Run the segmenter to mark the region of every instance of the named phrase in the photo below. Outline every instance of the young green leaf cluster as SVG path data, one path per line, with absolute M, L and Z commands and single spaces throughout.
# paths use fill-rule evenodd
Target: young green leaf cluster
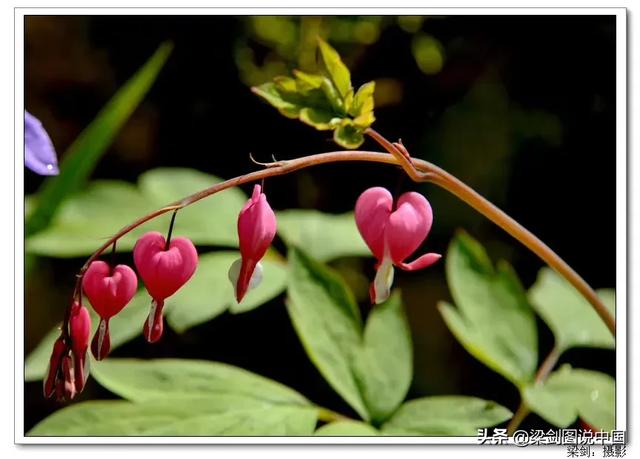
M 376 121 L 373 113 L 375 82 L 369 82 L 363 85 L 355 92 L 352 86 L 350 72 L 336 51 L 329 44 L 318 38 L 321 64 L 324 70 L 324 74 L 310 74 L 295 69 L 292 76 L 278 76 L 272 81 L 253 88 L 253 92 L 263 98 L 287 117 L 297 119 L 319 130 L 334 130 L 334 142 L 345 148 L 354 149 L 360 146 L 364 140 L 364 131 Z

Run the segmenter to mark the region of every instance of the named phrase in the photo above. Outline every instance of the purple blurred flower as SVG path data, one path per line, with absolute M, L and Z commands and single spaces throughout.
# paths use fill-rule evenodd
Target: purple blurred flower
M 59 172 L 56 154 L 54 147 L 47 133 L 39 120 L 29 113 L 25 111 L 25 166 L 40 175 L 57 175 Z

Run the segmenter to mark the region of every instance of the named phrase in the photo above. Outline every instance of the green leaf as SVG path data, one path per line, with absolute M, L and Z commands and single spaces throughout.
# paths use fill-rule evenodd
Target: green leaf
M 265 257 L 262 261 L 263 269 L 263 279 L 261 284 L 248 292 L 242 302 L 238 304 L 235 299 L 233 287 L 228 278 L 228 270 L 232 263 L 241 256 L 236 250 L 210 253 L 200 256 L 197 270 L 191 280 L 174 295 L 166 300 L 166 319 L 170 326 L 175 330 L 180 333 L 194 326 L 210 320 L 228 309 L 233 313 L 238 313 L 250 311 L 279 295 L 285 288 L 287 274 L 285 264 L 272 256 Z
M 317 260 L 326 261 L 345 256 L 369 256 L 370 252 L 359 233 L 355 221 L 353 212 L 338 215 L 328 214 L 313 210 L 294 209 L 277 212 L 278 232 L 287 244 L 305 248 L 306 253 Z
M 244 410 L 234 410 L 228 413 L 208 415 L 190 418 L 171 425 L 158 428 L 149 431 L 150 435 L 169 436 L 306 436 L 311 435 L 317 422 L 317 410 L 312 407 L 293 407 L 276 405 L 267 407 Z
M 374 103 L 373 94 L 376 89 L 376 85 L 375 81 L 371 81 L 362 85 L 354 97 L 350 108 L 349 109 L 349 114 L 355 118 L 370 116 L 372 118 L 370 123 L 362 127 L 367 127 L 372 124 L 375 119 L 373 116 L 373 111 Z
M 44 230 L 25 239 L 27 252 L 39 255 L 59 257 L 71 257 L 88 255 L 92 253 L 106 240 L 121 228 L 154 209 L 154 205 L 147 201 L 133 185 L 124 182 L 103 180 L 93 182 L 84 192 L 78 193 L 66 200 L 50 225 Z M 131 250 L 139 236 L 151 226 L 147 225 L 143 228 L 139 228 L 118 241 L 118 250 Z M 153 221 L 152 225 L 158 225 Z
M 340 277 L 332 270 L 314 260 L 297 248 L 292 247 L 289 255 L 290 271 L 287 308 L 295 329 L 310 359 L 330 385 L 354 408 L 363 419 L 381 423 L 395 410 L 405 397 L 412 379 L 412 346 L 410 333 L 399 293 L 394 293 L 387 302 L 376 306 L 370 314 L 364 332 L 357 306 L 351 292 Z
M 397 411 L 382 427 L 382 433 L 386 435 L 454 436 L 476 436 L 478 428 L 495 426 L 511 418 L 512 414 L 509 410 L 494 402 L 466 396 L 433 396 L 412 400 L 403 404 Z
M 529 301 L 554 334 L 557 347 L 563 351 L 570 348 L 579 346 L 611 349 L 615 348 L 615 340 L 606 326 L 588 302 L 578 291 L 563 278 L 549 268 L 544 268 L 539 272 L 537 281 L 529 291 Z M 597 292 L 612 314 L 615 314 L 615 298 L 613 290 L 602 289 Z
M 151 299 L 145 290 L 140 290 L 126 307 L 117 315 L 110 320 L 111 351 L 141 334 L 144 322 L 148 315 Z M 25 381 L 35 381 L 43 379 L 48 365 L 54 342 L 60 334 L 60 325 L 57 325 L 45 336 L 25 360 Z M 99 321 L 98 317 L 86 301 L 92 320 L 92 335 L 96 331 Z
M 344 421 L 336 421 L 325 425 L 319 428 L 314 434 L 316 436 L 376 436 L 380 433 L 372 426 L 363 422 L 357 421 L 346 420 Z
M 348 94 L 353 91 L 351 84 L 351 79 L 349 69 L 345 66 L 337 52 L 327 43 L 318 37 L 318 44 L 322 61 L 328 75 L 342 98 L 346 99 Z
M 530 409 L 548 422 L 562 428 L 568 427 L 579 417 L 596 428 L 608 431 L 615 429 L 615 380 L 608 375 L 595 371 L 580 369 L 573 369 L 569 365 L 565 365 L 558 370 L 552 373 L 545 383 L 532 383 L 523 390 L 523 397 Z
M 93 365 L 92 373 L 101 384 L 111 391 L 128 399 L 130 401 L 107 401 L 78 403 L 53 414 L 33 428 L 27 435 L 33 436 L 48 435 L 100 436 L 113 435 L 123 436 L 144 435 L 191 436 L 238 435 L 312 435 L 317 421 L 317 409 L 305 398 L 294 390 L 269 379 L 230 365 L 214 362 L 172 359 L 148 360 L 111 358 Z
M 495 270 L 483 247 L 476 241 L 465 233 L 459 233 L 452 241 L 447 256 L 446 268 L 448 284 L 458 309 L 441 302 L 439 309 L 448 327 L 469 353 L 492 369 L 519 386 L 531 380 L 537 365 L 537 339 L 535 317 L 515 272 L 506 262 L 499 262 Z
M 68 196 L 79 189 L 92 171 L 99 159 L 109 147 L 119 130 L 132 114 L 152 85 L 172 50 L 172 44 L 167 42 L 162 44 L 154 54 L 134 76 L 124 84 L 90 124 L 79 136 L 64 154 L 60 167 L 60 174 L 45 181 L 38 194 L 38 206 L 32 213 L 26 223 L 26 234 L 33 234 L 46 228 L 61 204 Z
M 110 391 L 131 401 L 142 402 L 187 396 L 205 398 L 223 395 L 249 399 L 262 405 L 310 405 L 309 401 L 297 392 L 279 383 L 237 367 L 217 362 L 177 359 L 159 359 L 151 360 L 110 358 L 93 365 L 92 373 L 98 382 Z
M 65 201 L 52 224 L 45 230 L 26 239 L 26 252 L 53 257 L 74 257 L 90 255 L 110 236 L 143 215 L 222 181 L 220 178 L 194 170 L 177 168 L 159 168 L 140 175 L 138 187 L 125 182 L 106 180 L 92 182 L 87 189 L 74 195 Z M 232 188 L 197 202 L 180 211 L 176 219 L 174 234 L 190 238 L 195 244 L 236 247 L 238 243 L 236 226 L 238 213 L 246 201 L 246 197 L 240 189 Z M 118 250 L 132 250 L 138 238 L 148 231 L 166 232 L 171 216 L 166 214 L 142 225 L 118 241 Z
M 411 383 L 413 372 L 413 359 L 410 329 L 406 318 L 399 291 L 395 291 L 387 301 L 374 307 L 368 318 L 364 332 L 363 344 L 354 361 L 354 369 L 363 398 L 374 422 L 379 423 L 387 419 L 403 401 Z
M 312 435 L 317 421 L 317 412 L 313 407 L 297 406 L 269 406 L 243 403 L 234 398 L 228 398 L 223 395 L 206 398 L 183 397 L 179 399 L 154 400 L 150 402 L 136 403 L 124 401 L 93 401 L 78 403 L 59 410 L 36 425 L 26 436 L 252 436 L 277 436 Z
M 232 247 L 237 247 L 238 243 L 237 234 L 237 220 L 239 212 L 246 202 L 247 198 L 240 188 L 234 187 L 199 201 L 179 211 L 175 224 L 174 234 L 190 238 L 196 244 Z M 142 174 L 139 178 L 139 187 L 142 193 L 152 204 L 152 208 L 158 208 L 224 181 L 218 177 L 195 170 L 184 168 L 157 168 Z M 168 223 L 161 226 L 166 231 Z M 164 219 L 169 220 L 171 216 L 167 215 Z
M 354 149 L 359 147 L 364 141 L 364 137 L 362 129 L 354 125 L 352 120 L 344 119 L 342 123 L 334 132 L 334 141 L 341 146 L 348 149 Z
M 366 421 L 370 418 L 366 408 L 352 369 L 353 352 L 360 346 L 362 325 L 359 312 L 352 294 L 338 274 L 310 258 L 297 248 L 290 248 L 289 261 L 290 276 L 289 280 L 287 308 L 295 329 L 310 359 L 326 380 Z
M 306 107 L 299 111 L 299 120 L 319 130 L 333 130 L 340 122 L 340 118 L 334 117 L 333 113 L 325 110 Z

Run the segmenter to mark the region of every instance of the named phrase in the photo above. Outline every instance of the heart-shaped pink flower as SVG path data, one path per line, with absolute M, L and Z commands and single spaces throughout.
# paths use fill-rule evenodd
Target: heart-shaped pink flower
M 158 232 L 150 232 L 143 235 L 137 242 L 133 250 L 134 262 L 147 290 L 153 299 L 149 316 L 144 326 L 144 335 L 149 342 L 154 342 L 161 338 L 163 327 L 162 309 L 166 298 L 172 295 L 184 285 L 192 276 L 197 268 L 198 258 L 196 248 L 189 239 L 181 237 L 173 238 L 168 245 L 163 235 Z
M 135 273 L 130 267 L 121 264 L 113 268 L 104 261 L 93 261 L 84 274 L 82 283 L 83 289 L 92 306 L 101 319 L 96 333 L 91 344 L 92 353 L 97 360 L 101 360 L 107 356 L 110 350 L 109 319 L 120 312 L 130 301 L 136 293 L 137 285 L 137 278 Z
M 103 319 L 109 319 L 120 312 L 129 302 L 135 294 L 137 287 L 137 278 L 135 272 L 127 265 L 120 264 L 113 268 L 107 263 L 103 261 L 93 261 L 84 275 L 82 285 L 84 291 L 96 313 Z
M 379 304 L 388 298 L 394 275 L 394 265 L 408 272 L 424 268 L 436 262 L 442 256 L 435 253 L 426 253 L 410 263 L 404 262 L 425 240 L 431 228 L 433 220 L 432 209 L 426 198 L 419 193 L 408 192 L 401 195 L 394 211 L 393 198 L 389 191 L 381 187 L 374 187 L 363 192 L 356 203 L 355 212 L 356 223 L 363 238 L 377 260 L 376 269 L 376 277 L 371 286 L 370 293 L 372 302 Z

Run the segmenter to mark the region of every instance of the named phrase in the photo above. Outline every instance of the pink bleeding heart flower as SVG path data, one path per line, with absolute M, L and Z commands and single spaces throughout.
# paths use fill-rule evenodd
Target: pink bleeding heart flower
M 71 339 L 71 347 L 74 360 L 73 362 L 75 379 L 75 387 L 78 393 L 82 391 L 88 377 L 88 361 L 86 357 L 87 350 L 89 346 L 89 341 L 91 330 L 91 320 L 88 309 L 76 302 L 72 306 L 69 321 L 69 335 Z
M 266 196 L 262 191 L 262 186 L 255 184 L 251 198 L 240 211 L 237 224 L 241 257 L 232 264 L 229 270 L 229 278 L 234 287 L 237 302 L 240 303 L 249 290 L 256 287 L 262 281 L 262 267 L 259 262 L 265 254 L 276 233 L 276 218 L 274 213 L 267 201 Z
M 91 344 L 92 353 L 97 360 L 101 360 L 107 356 L 110 349 L 109 320 L 123 309 L 135 295 L 137 287 L 137 278 L 135 272 L 128 266 L 120 264 L 113 268 L 104 261 L 93 261 L 84 275 L 82 284 L 83 289 L 92 306 L 101 319 Z
M 430 266 L 442 257 L 439 253 L 426 253 L 410 263 L 405 263 L 405 259 L 411 255 L 425 240 L 432 226 L 433 218 L 431 206 L 425 197 L 418 193 L 408 192 L 401 195 L 394 211 L 393 198 L 389 191 L 381 187 L 374 187 L 363 192 L 357 201 L 355 209 L 356 224 L 364 240 L 377 260 L 376 267 L 377 271 L 375 279 L 370 288 L 371 301 L 376 304 L 384 302 L 389 296 L 394 276 L 394 266 L 406 271 L 414 271 Z
M 184 285 L 192 276 L 197 268 L 198 260 L 198 255 L 195 247 L 189 239 L 181 237 L 173 238 L 168 245 L 160 232 L 148 232 L 137 241 L 133 252 L 135 265 L 152 299 L 150 314 L 144 324 L 144 335 L 148 342 L 156 342 L 163 334 L 163 320 L 162 311 L 165 299 L 172 295 Z

